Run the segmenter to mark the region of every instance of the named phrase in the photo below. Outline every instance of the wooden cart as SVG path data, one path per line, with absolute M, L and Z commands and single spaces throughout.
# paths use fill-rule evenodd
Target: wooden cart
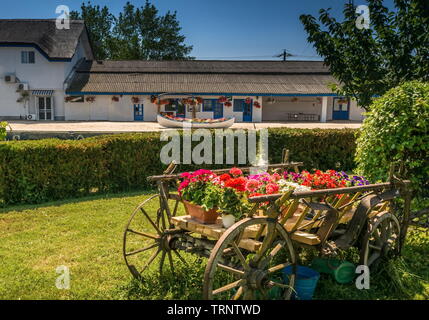
M 194 221 L 188 216 L 177 216 L 181 198 L 176 194 L 168 192 L 173 184 L 175 187 L 181 174 L 172 174 L 176 166 L 172 165 L 161 175 L 148 178 L 157 184 L 159 192 L 139 205 L 132 215 L 125 229 L 123 241 L 123 253 L 127 266 L 134 277 L 140 279 L 150 265 L 158 263 L 160 274 L 167 265 L 174 273 L 174 266 L 177 261 L 187 264 L 181 252 L 191 253 L 208 259 L 204 276 L 203 299 L 254 299 L 271 298 L 273 290 L 281 291 L 281 298 L 288 299 L 292 294 L 296 278 L 295 267 L 298 263 L 297 248 L 315 248 L 322 255 L 335 255 L 338 251 L 356 247 L 360 250 L 360 264 L 371 266 L 386 258 L 399 253 L 407 231 L 411 196 L 408 189 L 409 181 L 398 180 L 392 172 L 390 182 L 344 188 L 290 193 L 256 197 L 249 200 L 254 206 L 247 216 L 228 229 L 223 228 L 221 222 L 211 225 L 205 225 Z M 269 166 L 269 170 L 297 170 L 302 163 L 291 163 L 287 161 L 281 164 Z M 402 213 L 395 209 L 394 200 L 399 197 L 404 197 L 405 203 Z M 292 271 L 287 284 L 282 279 L 282 270 L 288 266 L 292 266 Z M 213 170 L 218 174 L 229 170 Z M 262 203 L 267 204 L 264 210 L 260 209 Z

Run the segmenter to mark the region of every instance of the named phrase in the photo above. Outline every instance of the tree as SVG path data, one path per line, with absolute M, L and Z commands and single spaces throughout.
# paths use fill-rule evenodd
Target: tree
M 117 18 L 110 14 L 107 7 L 92 6 L 89 0 L 87 4 L 83 3 L 81 9 L 81 13 L 75 12 L 71 12 L 71 17 L 75 19 L 84 19 L 87 25 L 93 44 L 98 59 L 130 60 L 177 60 L 192 59 L 189 55 L 193 47 L 185 44 L 185 36 L 180 34 L 181 29 L 176 12 L 172 13 L 169 10 L 164 16 L 160 15 L 155 6 L 148 1 L 141 7 L 136 7 L 128 1 Z
M 410 178 L 416 199 L 422 207 L 429 207 L 429 84 L 416 81 L 411 81 L 391 89 L 384 95 L 374 101 L 363 124 L 357 141 L 356 160 L 358 172 L 372 181 L 382 180 L 386 181 L 391 163 L 402 161 L 406 172 L 406 176 Z
M 338 94 L 355 98 L 362 107 L 368 109 L 374 96 L 380 96 L 390 89 L 406 81 L 413 80 L 429 81 L 429 10 L 427 0 L 394 0 L 395 10 L 391 11 L 382 4 L 383 0 L 367 0 L 370 14 L 370 27 L 361 29 L 356 26 L 357 13 L 355 7 L 349 3 L 344 5 L 344 22 L 339 22 L 330 15 L 330 9 L 321 9 L 319 19 L 309 15 L 302 15 L 300 19 L 308 35 L 308 41 L 314 45 L 318 54 L 324 57 L 325 63 L 329 66 L 334 77 L 340 82 L 339 86 L 332 85 Z
M 81 8 L 81 12 L 75 11 L 70 12 L 70 18 L 74 20 L 84 20 L 89 33 L 90 40 L 92 43 L 95 58 L 101 60 L 111 58 L 112 52 L 111 54 L 112 38 L 111 31 L 116 19 L 113 14 L 110 13 L 108 7 L 105 6 L 101 8 L 99 5 L 92 5 L 90 1 L 86 2 L 88 4 L 82 3 Z

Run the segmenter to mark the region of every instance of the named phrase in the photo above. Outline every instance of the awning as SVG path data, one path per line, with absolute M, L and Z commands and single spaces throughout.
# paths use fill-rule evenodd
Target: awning
M 54 91 L 55 90 L 33 90 L 32 93 L 32 95 L 37 96 L 52 96 Z

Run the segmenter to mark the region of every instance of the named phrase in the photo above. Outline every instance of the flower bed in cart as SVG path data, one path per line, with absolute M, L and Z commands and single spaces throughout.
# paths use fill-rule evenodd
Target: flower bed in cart
M 232 168 L 229 172 L 219 175 L 209 170 L 201 169 L 194 172 L 189 172 L 181 174 L 181 180 L 178 191 L 183 200 L 186 210 L 193 218 L 202 223 L 215 223 L 219 215 L 221 215 L 224 226 L 228 228 L 250 210 L 249 198 L 266 195 L 290 192 L 291 190 L 304 191 L 349 187 L 370 184 L 365 178 L 360 176 L 350 176 L 345 173 L 332 170 L 324 171 L 316 170 L 312 173 L 306 170 L 299 173 L 291 172 L 270 173 L 266 172 L 254 175 L 244 175 L 240 168 Z

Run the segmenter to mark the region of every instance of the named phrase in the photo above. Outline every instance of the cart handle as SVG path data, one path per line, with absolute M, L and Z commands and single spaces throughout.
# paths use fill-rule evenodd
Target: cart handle
M 157 175 L 155 176 L 150 176 L 146 179 L 149 181 L 170 180 L 180 179 L 181 173 L 180 173 L 172 175 L 172 174 Z M 268 165 L 268 169 L 287 168 L 293 168 L 301 166 L 303 166 L 303 162 L 290 162 L 292 163 L 287 163 Z M 213 170 L 211 171 L 215 173 L 218 174 L 226 173 L 230 171 L 230 167 L 229 169 L 219 169 Z M 247 172 L 251 170 L 252 169 L 257 168 L 259 167 L 243 167 L 245 168 L 240 168 L 243 172 Z
M 382 189 L 392 187 L 392 183 L 388 182 L 386 183 L 370 184 L 370 185 L 341 188 L 328 189 L 307 191 L 294 192 L 290 197 L 290 199 L 297 199 L 315 197 L 321 197 L 334 194 L 346 194 L 359 192 L 379 190 Z M 274 201 L 280 198 L 283 194 L 274 194 L 270 195 L 260 196 L 249 198 L 249 203 L 270 202 Z M 401 181 L 405 187 L 411 184 L 411 181 L 407 180 Z

